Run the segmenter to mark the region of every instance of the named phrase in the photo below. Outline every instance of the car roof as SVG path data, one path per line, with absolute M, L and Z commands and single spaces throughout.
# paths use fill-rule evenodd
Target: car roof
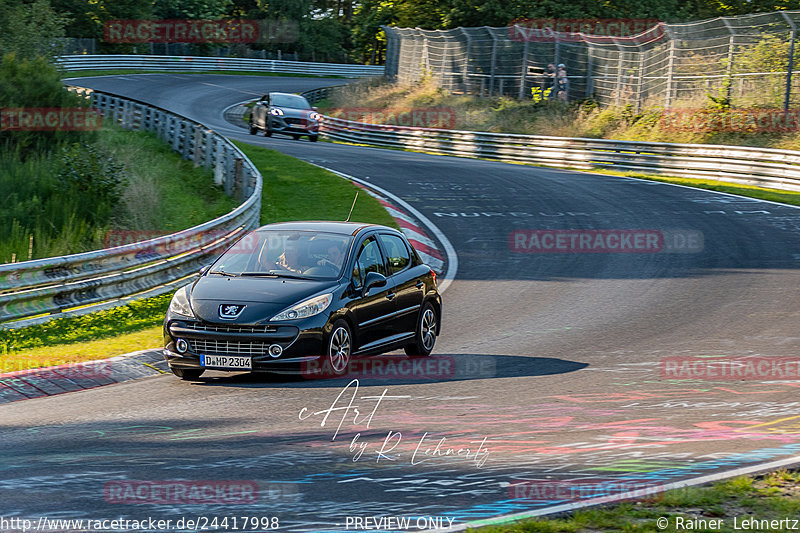
M 395 229 L 385 226 L 374 224 L 354 222 L 322 221 L 294 221 L 274 223 L 259 227 L 256 231 L 267 230 L 308 231 L 323 232 L 347 235 L 354 235 L 367 228 L 386 230 L 397 233 Z
M 270 96 L 274 95 L 278 95 L 297 96 L 301 96 L 301 97 L 303 96 L 295 93 L 277 92 L 270 92 L 269 94 Z

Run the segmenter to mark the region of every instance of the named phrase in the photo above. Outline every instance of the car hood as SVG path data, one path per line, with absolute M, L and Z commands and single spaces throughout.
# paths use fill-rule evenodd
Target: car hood
M 309 119 L 309 114 L 315 111 L 308 109 L 299 109 L 295 108 L 279 107 L 283 112 L 285 117 L 305 119 Z
M 213 275 L 201 276 L 189 290 L 189 298 L 192 309 L 198 318 L 204 321 L 215 323 L 232 323 L 251 324 L 265 321 L 284 309 L 318 293 L 335 288 L 339 284 L 334 281 L 297 280 L 281 278 L 247 277 L 225 277 Z M 234 318 L 220 318 L 220 307 L 224 305 L 244 305 L 244 309 Z

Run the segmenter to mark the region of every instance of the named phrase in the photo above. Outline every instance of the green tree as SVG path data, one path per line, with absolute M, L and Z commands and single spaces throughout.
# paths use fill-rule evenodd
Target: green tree
M 155 0 L 153 4 L 153 14 L 156 19 L 189 19 L 212 20 L 223 18 L 228 15 L 233 5 L 232 0 Z
M 4 55 L 0 63 L 0 108 L 55 108 L 88 107 L 88 102 L 74 93 L 68 91 L 61 80 L 61 74 L 55 66 L 42 57 L 32 59 L 18 58 L 13 53 Z M 50 150 L 65 142 L 84 142 L 92 137 L 93 133 L 87 132 L 58 130 L 60 131 L 0 131 L 0 148 L 17 150 L 23 159 L 32 153 Z
M 64 36 L 64 26 L 68 22 L 67 18 L 57 13 L 51 6 L 48 0 L 35 0 L 31 2 L 26 2 L 22 0 L 6 0 L 0 6 L 0 55 L 13 53 L 17 58 L 32 58 L 38 56 L 52 57 L 59 53 L 58 38 Z

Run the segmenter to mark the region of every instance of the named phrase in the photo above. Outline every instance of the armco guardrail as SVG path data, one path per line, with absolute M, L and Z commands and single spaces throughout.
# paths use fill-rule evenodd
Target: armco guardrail
M 260 222 L 262 178 L 259 172 L 244 154 L 229 140 L 202 125 L 160 108 L 137 101 L 82 88 L 71 88 L 92 98 L 94 106 L 102 111 L 106 120 L 112 120 L 129 129 L 153 131 L 186 159 L 193 160 L 195 164 L 214 169 L 214 181 L 225 188 L 225 192 L 242 200 L 242 204 L 229 213 L 206 223 L 170 235 L 117 247 L 78 254 L 0 265 L 0 322 L 49 313 L 58 313 L 50 317 L 64 316 L 63 310 L 82 305 L 81 311 L 67 311 L 71 315 L 94 309 L 88 304 L 98 304 L 140 293 L 153 295 L 172 289 L 180 279 L 186 282 L 204 265 Z M 31 319 L 11 323 L 10 327 L 32 323 Z
M 59 57 L 56 62 L 67 71 L 133 69 L 138 70 L 176 71 L 206 71 L 211 70 L 246 71 L 272 73 L 288 73 L 327 76 L 339 76 L 356 78 L 384 76 L 384 66 L 325 63 L 303 62 L 277 60 L 219 57 L 179 56 L 123 55 L 69 55 Z
M 800 151 L 717 145 L 680 144 L 506 134 L 366 124 L 325 116 L 320 132 L 333 139 L 364 144 L 410 149 L 447 155 L 532 163 L 545 166 L 639 172 L 669 176 L 711 179 L 728 182 L 748 184 L 800 192 Z

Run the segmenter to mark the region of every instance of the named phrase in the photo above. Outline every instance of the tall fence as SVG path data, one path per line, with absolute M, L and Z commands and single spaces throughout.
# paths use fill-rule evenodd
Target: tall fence
M 530 99 L 533 93 L 539 94 L 554 84 L 547 72 L 548 64 L 565 64 L 569 83 L 568 98 L 574 100 L 592 96 L 603 105 L 690 107 L 707 102 L 706 94 L 730 99 L 733 105 L 784 108 L 800 105 L 800 54 L 800 43 L 796 43 L 800 11 L 778 11 L 770 13 L 720 18 L 682 24 L 658 23 L 642 33 L 627 37 L 601 37 L 578 33 L 551 32 L 547 38 L 532 38 L 524 22 L 502 27 L 461 28 L 432 31 L 417 29 L 384 27 L 387 37 L 386 76 L 404 82 L 413 82 L 430 73 L 442 87 L 454 92 L 485 96 L 502 95 Z
M 111 120 L 128 129 L 154 132 L 184 158 L 193 161 L 195 165 L 213 169 L 215 183 L 223 187 L 226 194 L 239 198 L 242 203 L 231 212 L 208 222 L 170 235 L 106 249 L 71 255 L 0 265 L 0 323 L 16 319 L 26 319 L 2 325 L 8 327 L 26 325 L 69 314 L 81 314 L 124 303 L 130 295 L 151 296 L 166 292 L 190 281 L 202 267 L 260 222 L 262 176 L 253 164 L 232 142 L 202 125 L 171 112 L 145 103 L 83 88 L 70 88 L 93 99 L 91 104 L 102 111 L 105 120 Z

